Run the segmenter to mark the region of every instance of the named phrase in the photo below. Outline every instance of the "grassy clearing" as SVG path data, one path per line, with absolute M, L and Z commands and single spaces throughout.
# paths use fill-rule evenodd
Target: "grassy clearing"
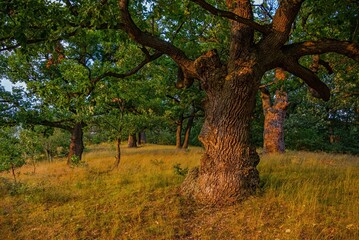
M 104 173 L 114 162 L 115 149 L 107 143 L 90 147 L 83 157 L 89 166 L 69 169 L 64 161 L 39 164 L 34 175 L 31 166 L 26 166 L 19 170 L 19 179 L 21 183 L 16 186 L 12 184 L 10 174 L 0 174 L 0 239 L 7 239 L 359 239 L 359 157 L 344 155 L 333 155 L 321 153 L 291 152 L 281 156 L 263 156 L 259 168 L 261 175 L 261 189 L 256 196 L 240 204 L 222 209 L 213 209 L 203 208 L 178 196 L 178 189 L 184 177 L 176 173 L 174 166 L 179 163 L 181 168 L 194 167 L 198 164 L 202 152 L 201 148 L 193 148 L 187 152 L 177 151 L 171 146 L 162 146 L 150 145 L 136 149 L 123 148 L 123 157 L 119 169 Z

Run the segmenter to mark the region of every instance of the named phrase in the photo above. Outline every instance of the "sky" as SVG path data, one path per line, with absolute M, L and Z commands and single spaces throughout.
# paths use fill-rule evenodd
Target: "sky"
M 12 87 L 12 83 L 5 79 L 2 79 L 0 80 L 1 86 L 4 86 L 5 90 L 10 91 Z
M 8 80 L 3 78 L 0 80 L 0 84 L 2 87 L 3 85 L 6 91 L 11 91 L 12 89 L 12 87 L 17 86 L 26 86 L 23 84 L 13 84 Z

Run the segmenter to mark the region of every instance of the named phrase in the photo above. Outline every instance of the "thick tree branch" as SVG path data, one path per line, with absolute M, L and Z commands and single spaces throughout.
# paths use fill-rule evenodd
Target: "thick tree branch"
M 294 22 L 304 0 L 282 0 L 278 9 L 273 19 L 273 30 L 276 32 L 283 34 L 283 37 L 288 37 L 290 32 L 291 31 L 293 22 Z
M 297 59 L 303 56 L 308 55 L 321 54 L 331 52 L 333 52 L 344 55 L 353 59 L 359 63 L 359 45 L 351 42 L 335 40 L 333 39 L 323 39 L 325 40 L 313 41 L 309 41 L 291 44 L 283 47 L 283 53 L 286 55 L 291 56 Z
M 197 4 L 212 14 L 218 16 L 230 19 L 239 23 L 241 23 L 251 27 L 255 30 L 256 30 L 264 34 L 269 34 L 270 30 L 269 26 L 259 24 L 249 19 L 244 18 L 237 15 L 232 12 L 226 11 L 221 10 L 214 7 L 203 0 L 190 0 L 193 2 Z
M 147 46 L 157 50 L 169 56 L 179 65 L 189 73 L 195 76 L 197 75 L 193 67 L 193 62 L 187 57 L 183 51 L 176 47 L 172 44 L 154 36 L 148 33 L 142 31 L 137 27 L 132 18 L 128 10 L 128 0 L 119 0 L 119 6 L 121 14 L 122 23 L 124 27 L 124 31 L 135 41 L 145 46 Z
M 273 49 L 277 49 L 283 46 L 288 40 L 292 27 L 292 25 L 301 7 L 303 0 L 282 0 L 279 7 L 276 12 L 274 17 L 273 17 L 271 33 L 267 35 L 261 43 L 261 47 L 266 49 L 270 48 Z
M 267 87 L 263 87 L 265 88 L 260 88 L 261 93 L 262 107 L 264 115 L 265 115 L 269 108 L 272 107 L 271 99 L 270 97 L 270 93 Z
M 46 120 L 41 120 L 37 122 L 30 122 L 30 124 L 35 124 L 51 127 L 58 128 L 68 131 L 72 131 L 73 127 L 69 126 L 65 124 L 68 121 L 66 120 L 57 122 L 53 122 Z M 71 123 L 72 125 L 72 122 Z
M 333 70 L 329 63 L 321 59 L 319 59 L 319 64 L 323 66 L 327 70 L 328 74 L 333 74 Z
M 148 63 L 157 59 L 164 54 L 160 53 L 162 52 L 157 51 L 152 55 L 148 55 L 148 57 L 146 53 L 146 58 L 138 65 L 125 73 L 117 73 L 109 71 L 95 78 L 91 81 L 91 83 L 93 86 L 99 81 L 106 77 L 124 78 L 132 75 L 136 73 L 141 69 Z
M 284 34 L 288 36 L 291 30 L 292 26 L 293 23 L 301 7 L 303 0 L 282 0 L 278 9 L 277 10 L 275 15 L 273 19 L 273 25 L 272 29 L 276 32 L 278 32 Z
M 325 83 L 322 82 L 317 75 L 310 70 L 300 65 L 298 62 L 293 59 L 288 59 L 283 67 L 285 70 L 300 78 L 305 81 L 307 85 L 316 91 L 319 95 L 318 97 L 322 98 L 324 101 L 328 101 L 330 97 L 330 90 Z

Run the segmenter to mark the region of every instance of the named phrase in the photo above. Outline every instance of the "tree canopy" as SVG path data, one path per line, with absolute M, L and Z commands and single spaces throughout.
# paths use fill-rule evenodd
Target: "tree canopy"
M 259 184 L 259 174 L 256 167 L 260 159 L 252 143 L 250 128 L 255 107 L 256 97 L 264 75 L 278 67 L 288 72 L 308 85 L 312 95 L 325 101 L 330 99 L 332 82 L 320 77 L 316 68 L 310 67 L 308 59 L 319 54 L 325 63 L 332 58 L 344 59 L 353 67 L 359 60 L 358 31 L 358 7 L 355 1 L 349 0 L 339 2 L 332 0 L 327 1 L 299 0 L 265 1 L 259 4 L 249 0 L 206 1 L 202 0 L 175 1 L 157 0 L 134 0 L 70 1 L 27 0 L 20 2 L 7 1 L 2 3 L 0 38 L 1 65 L 4 70 L 12 63 L 11 59 L 16 59 L 14 67 L 21 69 L 29 69 L 25 75 L 15 72 L 19 80 L 24 79 L 44 97 L 54 94 L 70 109 L 88 109 L 84 111 L 87 115 L 90 104 L 97 101 L 95 95 L 103 93 L 101 85 L 136 74 L 147 64 L 157 59 L 159 64 L 166 65 L 169 58 L 178 65 L 177 87 L 188 88 L 197 81 L 206 95 L 203 107 L 205 118 L 199 138 L 206 150 L 199 168 L 190 172 L 182 188 L 182 193 L 201 203 L 213 205 L 231 204 L 254 194 Z M 41 81 L 44 71 L 51 81 Z M 38 86 L 41 82 L 46 83 L 43 90 Z M 80 97 L 76 98 L 59 97 L 64 95 Z M 8 76 L 12 71 L 3 70 Z

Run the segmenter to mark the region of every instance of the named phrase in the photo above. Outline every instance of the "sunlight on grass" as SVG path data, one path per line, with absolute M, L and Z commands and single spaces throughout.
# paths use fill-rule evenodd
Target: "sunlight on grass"
M 121 162 L 119 168 L 108 172 L 114 162 L 115 148 L 107 143 L 89 147 L 84 156 L 86 167 L 68 168 L 64 158 L 51 163 L 39 163 L 34 174 L 31 166 L 25 166 L 19 170 L 18 176 L 20 183 L 16 185 L 12 183 L 10 174 L 4 173 L 0 174 L 0 225 L 1 239 L 359 239 L 359 190 L 359 157 L 321 153 L 291 152 L 282 155 L 262 156 L 259 168 L 261 176 L 261 188 L 256 196 L 236 205 L 222 209 L 210 209 L 201 207 L 178 196 L 178 188 L 185 177 L 177 173 L 174 166 L 184 169 L 198 165 L 203 151 L 199 148 L 192 148 L 188 151 L 178 151 L 172 146 L 147 145 L 136 149 L 123 148 Z

